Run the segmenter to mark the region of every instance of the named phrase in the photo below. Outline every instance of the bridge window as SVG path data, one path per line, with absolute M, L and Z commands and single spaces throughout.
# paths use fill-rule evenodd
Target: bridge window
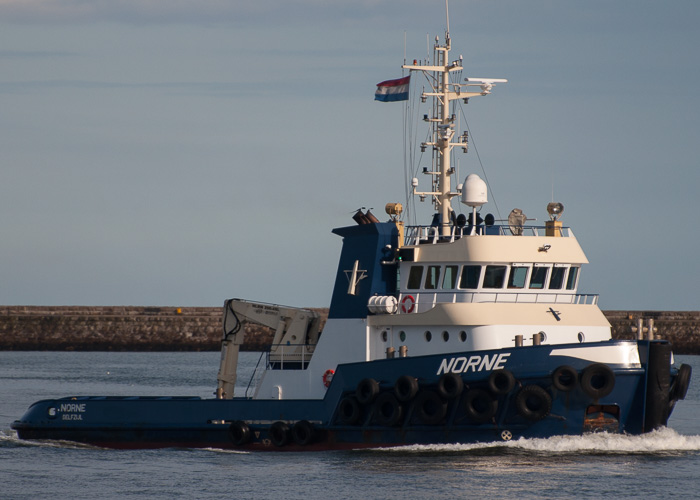
M 458 266 L 454 265 L 446 265 L 445 270 L 442 286 L 443 289 L 453 289 L 455 288 L 458 270 Z
M 514 266 L 511 269 L 508 281 L 508 288 L 524 288 L 527 280 L 528 267 Z
M 432 266 L 428 266 L 428 270 L 425 282 L 425 289 L 436 289 L 438 288 L 440 273 L 440 266 L 434 265 L 430 265 Z
M 484 279 L 483 288 L 502 288 L 504 283 L 507 266 L 488 265 L 486 268 Z
M 576 284 L 579 268 L 580 267 L 574 267 L 572 266 L 569 271 L 566 287 L 567 290 L 573 290 L 576 288 Z
M 459 287 L 463 289 L 474 289 L 478 288 L 481 271 L 481 266 L 471 265 L 466 265 L 462 267 L 462 272 Z
M 549 289 L 561 289 L 563 285 L 563 282 L 566 269 L 565 267 L 554 267 L 551 276 L 549 284 Z
M 408 289 L 420 289 L 422 280 L 423 266 L 412 266 L 410 269 L 407 286 Z
M 533 269 L 530 282 L 529 288 L 534 289 L 542 289 L 544 288 L 547 276 L 548 267 L 544 266 L 535 266 Z

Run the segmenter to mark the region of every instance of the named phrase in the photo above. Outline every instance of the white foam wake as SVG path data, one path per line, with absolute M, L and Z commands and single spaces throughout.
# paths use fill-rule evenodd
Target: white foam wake
M 647 454 L 696 451 L 700 451 L 700 436 L 690 436 L 682 435 L 669 428 L 662 428 L 643 435 L 634 435 L 599 433 L 576 436 L 556 436 L 548 438 L 534 438 L 530 439 L 522 438 L 515 440 L 468 444 L 422 445 L 413 445 L 384 449 L 385 451 L 416 452 L 468 452 L 474 450 L 505 449 L 564 454 L 570 453 L 609 454 Z
M 101 449 L 91 445 L 81 443 L 57 440 L 24 440 L 19 438 L 16 431 L 9 429 L 4 430 L 0 430 L 0 447 L 5 446 L 43 447 L 45 447 L 79 449 Z

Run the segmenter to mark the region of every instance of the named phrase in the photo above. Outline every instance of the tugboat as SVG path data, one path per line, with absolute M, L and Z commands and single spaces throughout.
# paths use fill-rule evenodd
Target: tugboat
M 419 148 L 432 151 L 433 166 L 423 171 L 432 181 L 429 191 L 418 191 L 419 181 L 412 178 L 412 195 L 432 200 L 437 211 L 429 225 L 405 226 L 401 204 L 386 204 L 388 221 L 382 223 L 369 211 L 354 214 L 355 225 L 333 229 L 343 242 L 328 317 L 322 332 L 318 312 L 232 298 L 224 303 L 222 352 L 214 398 L 77 396 L 35 402 L 12 426 L 23 440 L 66 440 L 113 448 L 215 447 L 245 450 L 325 450 L 424 444 L 486 442 L 598 432 L 641 434 L 665 425 L 675 404 L 686 396 L 691 374 L 689 365 L 674 366 L 670 343 L 643 337 L 640 325 L 638 340 L 612 340 L 610 325 L 598 306 L 598 296 L 577 293 L 581 269 L 588 261 L 572 231 L 561 222 L 563 204 L 554 202 L 547 204 L 548 219 L 543 226 L 532 226 L 523 212 L 515 208 L 504 222 L 478 212 L 488 200 L 487 184 L 474 173 L 453 189 L 452 149 L 468 150 L 468 134 L 457 132 L 456 103 L 491 94 L 492 88 L 506 79 L 462 78 L 462 58 L 451 60 L 449 27 L 442 43 L 437 39 L 431 59 L 401 66 L 410 76 L 379 83 L 376 98 L 381 101 L 406 100 L 412 75 L 426 78 L 420 101 L 433 101 L 423 119 L 431 130 Z M 244 342 L 244 321 L 259 323 L 275 329 L 273 342 L 263 354 L 245 390 L 236 393 L 239 346 Z M 454 214 L 452 198 L 460 198 L 470 216 Z

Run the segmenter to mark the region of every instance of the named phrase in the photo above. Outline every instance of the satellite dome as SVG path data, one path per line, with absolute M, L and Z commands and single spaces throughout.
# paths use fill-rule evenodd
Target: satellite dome
M 479 207 L 487 202 L 487 185 L 477 174 L 469 174 L 466 178 L 463 186 L 461 200 L 462 203 L 471 207 Z

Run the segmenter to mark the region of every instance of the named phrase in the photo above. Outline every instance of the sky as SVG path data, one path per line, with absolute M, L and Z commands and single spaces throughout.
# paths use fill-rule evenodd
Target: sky
M 342 241 L 330 229 L 354 224 L 350 216 L 360 207 L 369 207 L 383 221 L 387 202 L 406 203 L 404 173 L 403 104 L 374 102 L 376 83 L 401 76 L 404 51 L 408 60 L 425 58 L 433 39 L 444 34 L 446 22 L 443 0 L 282 1 L 170 0 L 0 0 L 0 305 L 99 305 L 218 306 L 231 296 L 294 306 L 327 307 L 329 302 Z M 464 76 L 506 78 L 489 96 L 472 99 L 465 109 L 472 149 L 458 159 L 461 179 L 472 172 L 488 177 L 491 201 L 481 211 L 505 217 L 516 206 L 541 223 L 547 219 L 546 204 L 554 199 L 564 204 L 563 224 L 571 227 L 591 263 L 583 268 L 579 292 L 599 293 L 602 310 L 697 310 L 700 305 L 700 230 L 693 214 L 698 212 L 700 115 L 700 3 L 695 0 L 470 0 L 450 3 L 451 56 L 463 55 Z M 428 224 L 433 208 L 428 203 L 415 205 L 418 222 Z

